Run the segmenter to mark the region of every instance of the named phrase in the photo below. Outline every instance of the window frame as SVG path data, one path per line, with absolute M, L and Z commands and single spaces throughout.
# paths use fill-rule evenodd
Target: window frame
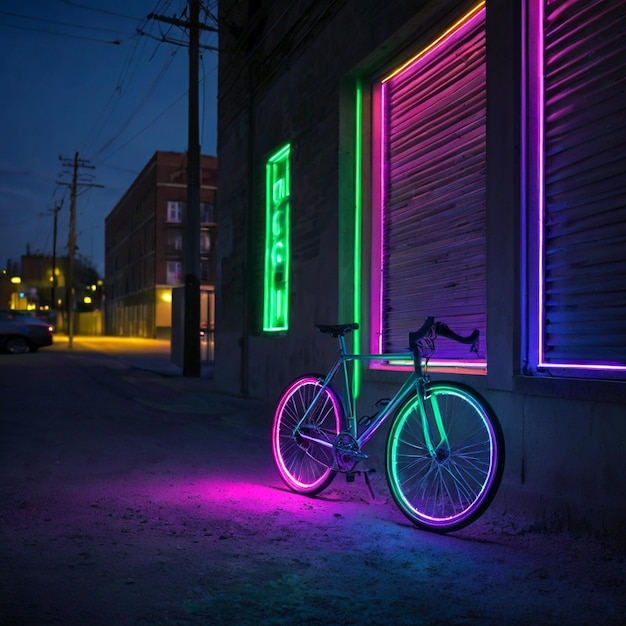
M 384 354 L 382 341 L 384 318 L 383 308 L 384 228 L 385 190 L 387 171 L 385 135 L 386 121 L 386 105 L 385 90 L 388 82 L 415 63 L 434 52 L 459 30 L 476 19 L 486 22 L 485 2 L 481 0 L 416 54 L 399 64 L 391 71 L 373 81 L 371 87 L 372 108 L 371 141 L 372 173 L 371 198 L 372 202 L 370 292 L 370 353 L 375 354 Z M 430 361 L 428 366 L 443 371 L 451 371 L 470 374 L 487 374 L 487 358 L 477 359 L 476 358 L 437 358 Z M 392 369 L 405 368 L 407 365 L 396 359 L 397 355 L 386 355 L 395 357 L 392 362 L 374 361 L 368 365 L 373 369 Z M 486 291 L 486 269 L 484 279 Z
M 544 77 L 546 65 L 545 33 L 545 0 L 526 0 L 523 7 L 526 29 L 524 41 L 523 96 L 527 113 L 523 127 L 523 137 L 527 158 L 522 175 L 522 187 L 526 196 L 525 203 L 525 223 L 522 228 L 523 246 L 528 260 L 526 273 L 522 281 L 527 307 L 525 315 L 522 370 L 526 375 L 536 377 L 555 377 L 579 379 L 608 379 L 623 380 L 626 376 L 626 363 L 604 362 L 575 363 L 550 359 L 546 352 L 546 342 L 545 338 L 547 322 L 545 284 L 546 255 L 548 251 L 546 240 L 547 201 L 546 196 L 546 110 Z
M 172 261 L 168 260 L 166 263 L 166 284 L 171 285 L 182 285 L 182 261 Z M 171 268 L 174 267 L 174 270 Z
M 182 223 L 186 203 L 182 201 L 168 200 L 167 203 L 167 211 L 166 222 L 178 224 Z

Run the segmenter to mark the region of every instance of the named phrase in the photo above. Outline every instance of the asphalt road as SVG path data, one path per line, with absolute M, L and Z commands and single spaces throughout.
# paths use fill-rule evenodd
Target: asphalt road
M 340 477 L 315 500 L 296 496 L 283 487 L 272 463 L 269 437 L 272 406 L 252 400 L 224 396 L 211 391 L 210 370 L 198 379 L 182 378 L 169 361 L 167 341 L 75 338 L 73 350 L 60 340 L 53 348 L 26 355 L 0 355 L 0 625 L 162 626 L 214 624 L 623 624 L 626 613 L 626 565 L 622 551 L 587 537 L 543 534 L 501 514 L 488 515 L 467 529 L 446 537 L 414 529 L 392 505 L 381 471 L 372 477 L 377 500 L 372 500 L 362 482 L 348 484 Z

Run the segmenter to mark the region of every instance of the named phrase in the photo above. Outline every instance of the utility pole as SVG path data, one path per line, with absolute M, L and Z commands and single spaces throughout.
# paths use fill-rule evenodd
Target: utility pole
M 189 90 L 188 115 L 187 189 L 187 197 L 184 230 L 185 253 L 184 274 L 183 356 L 183 376 L 192 377 L 199 377 L 201 372 L 200 328 L 200 224 L 200 201 L 201 169 L 200 165 L 201 151 L 199 140 L 199 66 L 200 30 L 216 31 L 217 29 L 200 23 L 199 17 L 200 7 L 200 0 L 189 0 L 189 22 L 184 22 L 178 19 L 152 14 L 147 17 L 152 18 L 181 27 L 189 29 Z
M 78 174 L 78 152 L 75 152 L 73 170 L 71 189 L 70 216 L 68 240 L 68 266 L 69 296 L 68 301 L 69 305 L 68 316 L 68 348 L 73 349 L 74 312 L 75 302 L 74 271 L 74 266 L 76 246 L 76 234 L 75 230 L 76 218 L 77 172 Z
M 190 18 L 189 25 L 189 80 L 188 129 L 187 182 L 187 210 L 185 232 L 186 239 L 185 250 L 185 298 L 183 376 L 200 377 L 200 318 L 200 216 L 200 158 L 198 96 L 199 92 L 198 78 L 199 58 L 199 0 L 190 0 L 189 5 Z
M 57 284 L 56 265 L 56 256 L 57 234 L 57 230 L 58 214 L 62 207 L 62 201 L 61 205 L 54 207 L 53 235 L 52 267 L 52 277 L 51 300 L 52 309 L 56 311 L 56 288 Z
M 63 204 L 63 199 L 61 203 L 46 213 L 41 215 L 49 215 L 52 211 L 53 217 L 53 233 L 52 256 L 51 284 L 50 301 L 51 309 L 56 310 L 56 288 L 57 284 L 56 269 L 57 230 L 58 214 L 61 209 Z
M 68 275 L 67 279 L 69 287 L 68 294 L 68 348 L 73 349 L 74 318 L 75 300 L 74 274 L 75 254 L 77 249 L 76 242 L 76 202 L 78 186 L 93 187 L 102 187 L 102 185 L 98 185 L 91 183 L 79 183 L 78 178 L 78 172 L 79 168 L 95 169 L 95 166 L 89 164 L 89 162 L 78 158 L 79 153 L 75 152 L 73 161 L 68 158 L 59 157 L 65 166 L 72 166 L 72 182 L 68 184 L 60 182 L 57 184 L 64 184 L 69 186 L 71 194 L 69 230 L 68 237 Z

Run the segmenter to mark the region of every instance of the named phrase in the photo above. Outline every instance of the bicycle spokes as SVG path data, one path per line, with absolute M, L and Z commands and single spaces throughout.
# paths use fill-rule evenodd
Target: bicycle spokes
M 273 451 L 282 479 L 293 490 L 301 493 L 312 494 L 317 493 L 328 485 L 334 476 L 333 468 L 334 460 L 332 445 L 337 434 L 340 430 L 343 417 L 341 405 L 338 395 L 331 386 L 323 387 L 318 376 L 305 376 L 293 382 L 283 394 L 276 411 L 272 431 Z
M 405 514 L 417 524 L 436 530 L 449 530 L 466 525 L 483 511 L 492 495 L 501 474 L 501 461 L 496 455 L 499 426 L 494 428 L 490 414 L 469 390 L 460 385 L 433 383 L 423 400 L 416 395 L 401 409 L 390 431 L 388 443 L 388 479 L 393 497 Z

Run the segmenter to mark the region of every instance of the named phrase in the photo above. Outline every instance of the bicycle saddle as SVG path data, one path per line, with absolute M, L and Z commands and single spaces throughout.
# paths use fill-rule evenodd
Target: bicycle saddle
M 321 332 L 325 334 L 329 334 L 335 338 L 342 336 L 349 332 L 353 330 L 357 330 L 360 326 L 356 323 L 346 323 L 348 324 L 330 325 L 326 325 L 316 324 L 316 328 Z

